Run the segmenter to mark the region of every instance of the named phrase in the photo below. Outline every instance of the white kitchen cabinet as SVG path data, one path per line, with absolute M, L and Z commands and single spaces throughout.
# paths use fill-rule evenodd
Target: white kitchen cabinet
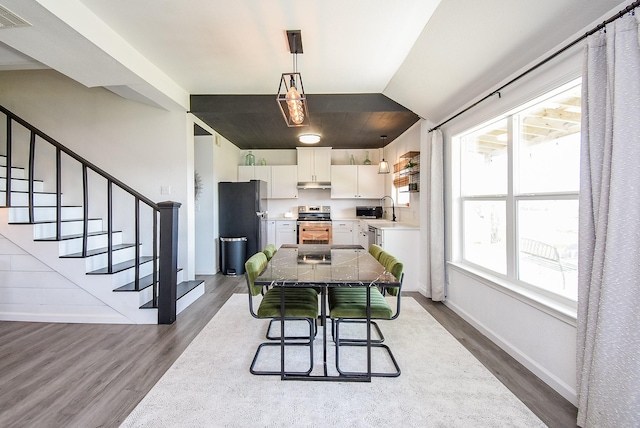
M 363 220 L 359 220 L 358 223 L 358 232 L 357 243 L 367 250 L 369 249 L 369 245 L 368 224 Z
M 276 240 L 276 221 L 274 220 L 266 220 L 266 224 L 267 236 L 266 235 L 267 242 L 264 244 L 275 244 Z
M 378 199 L 384 196 L 384 176 L 378 173 L 378 166 L 374 165 L 331 165 L 331 197 L 335 199 L 350 198 Z
M 297 244 L 297 229 L 296 220 L 288 220 L 284 221 L 278 220 L 277 219 L 275 228 L 276 234 L 275 244 L 278 249 L 282 244 Z
M 271 198 L 271 188 L 272 184 L 271 169 L 273 167 L 269 166 L 256 165 L 248 166 L 243 165 L 238 167 L 238 181 L 243 182 L 251 180 L 261 180 L 267 182 L 267 198 Z
M 327 147 L 315 148 L 297 147 L 297 158 L 298 182 L 331 182 L 331 148 Z
M 297 174 L 298 169 L 296 165 L 286 165 L 282 166 L 271 166 L 271 185 L 270 198 L 275 199 L 293 199 L 298 198 L 298 190 L 297 185 L 298 181 Z
M 332 221 L 332 243 L 336 245 L 351 245 L 359 243 L 357 237 L 358 235 L 358 222 L 353 220 L 341 220 L 339 221 Z
M 413 228 L 409 227 L 405 228 L 401 227 L 381 227 L 381 246 L 384 250 L 392 255 L 402 262 L 404 266 L 403 270 L 404 274 L 403 291 L 416 291 L 420 288 L 418 287 L 419 271 L 419 262 L 420 258 L 419 249 L 419 239 L 420 233 L 417 227 Z

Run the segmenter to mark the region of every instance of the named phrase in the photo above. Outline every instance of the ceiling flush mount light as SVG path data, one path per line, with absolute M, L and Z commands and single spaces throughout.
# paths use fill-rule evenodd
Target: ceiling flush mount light
M 314 144 L 319 142 L 320 140 L 320 136 L 316 134 L 303 134 L 299 136 L 299 140 L 301 143 L 308 144 Z
M 301 30 L 287 30 L 287 37 L 290 51 L 293 55 L 293 65 L 294 71 L 290 73 L 282 73 L 277 97 L 277 101 L 288 127 L 309 126 L 310 124 L 306 98 L 303 87 L 301 75 L 297 71 L 297 53 L 303 54 L 301 35 Z
M 384 158 L 384 147 L 386 140 L 387 137 L 388 136 L 384 135 L 380 137 L 383 141 L 382 146 L 383 144 L 383 157 L 379 165 L 379 169 L 378 174 L 389 174 L 390 172 L 389 164 Z

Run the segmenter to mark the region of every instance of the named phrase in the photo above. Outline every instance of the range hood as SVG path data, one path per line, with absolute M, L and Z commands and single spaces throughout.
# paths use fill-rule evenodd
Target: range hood
M 331 187 L 331 183 L 329 182 L 298 182 L 298 186 L 297 184 L 298 189 L 330 189 Z

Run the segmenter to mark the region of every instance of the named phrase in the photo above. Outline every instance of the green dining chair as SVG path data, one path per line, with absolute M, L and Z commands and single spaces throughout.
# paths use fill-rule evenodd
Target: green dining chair
M 339 373 L 352 375 L 357 373 L 341 371 L 339 363 L 340 346 L 366 346 L 366 339 L 354 338 L 340 338 L 340 324 L 345 323 L 365 323 L 367 314 L 366 301 L 367 287 L 335 287 L 330 289 L 328 298 L 333 337 L 336 347 L 336 367 Z M 383 377 L 396 377 L 400 375 L 400 369 L 394 356 L 389 347 L 383 344 L 384 340 L 384 335 L 375 320 L 394 320 L 399 316 L 401 305 L 401 289 L 404 276 L 403 272 L 403 264 L 386 252 L 381 252 L 379 261 L 385 268 L 389 272 L 399 279 L 400 283 L 399 287 L 387 287 L 390 295 L 397 296 L 395 311 L 377 287 L 370 287 L 371 325 L 377 331 L 379 339 L 371 339 L 371 346 L 386 349 L 395 368 L 395 372 L 383 373 L 372 373 L 372 376 Z
M 270 261 L 277 251 L 277 249 L 275 245 L 273 244 L 268 244 L 263 250 L 263 252 L 266 256 L 268 261 Z
M 375 244 L 371 244 L 368 251 L 376 260 L 378 260 L 380 255 L 383 251 L 383 248 L 380 246 Z
M 254 318 L 263 319 L 280 320 L 283 316 L 285 321 L 300 320 L 309 322 L 309 336 L 304 336 L 302 341 L 297 337 L 284 337 L 285 346 L 308 346 L 310 362 L 309 369 L 303 372 L 285 372 L 285 374 L 298 375 L 307 375 L 313 370 L 313 344 L 315 333 L 314 329 L 318 314 L 318 298 L 315 290 L 308 288 L 298 288 L 272 287 L 264 293 L 256 311 L 254 309 L 254 298 L 262 293 L 264 287 L 255 285 L 255 280 L 267 266 L 268 262 L 266 256 L 262 251 L 250 257 L 245 263 L 245 276 L 248 288 L 250 313 Z M 281 371 L 258 370 L 254 368 L 258 360 L 259 354 L 263 347 L 270 346 L 281 346 L 280 336 L 277 343 L 273 341 L 261 343 L 257 349 L 250 367 L 250 373 L 258 375 L 281 375 Z M 281 299 L 282 295 L 284 299 L 284 314 L 281 314 Z

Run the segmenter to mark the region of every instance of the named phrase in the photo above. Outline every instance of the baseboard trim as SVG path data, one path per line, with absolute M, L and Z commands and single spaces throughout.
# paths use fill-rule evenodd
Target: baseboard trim
M 571 387 L 524 354 L 519 349 L 496 333 L 492 330 L 487 328 L 471 315 L 450 301 L 446 300 L 443 303 L 449 308 L 479 331 L 483 334 L 517 361 L 524 366 L 576 407 L 577 405 L 577 395 L 575 389 Z

